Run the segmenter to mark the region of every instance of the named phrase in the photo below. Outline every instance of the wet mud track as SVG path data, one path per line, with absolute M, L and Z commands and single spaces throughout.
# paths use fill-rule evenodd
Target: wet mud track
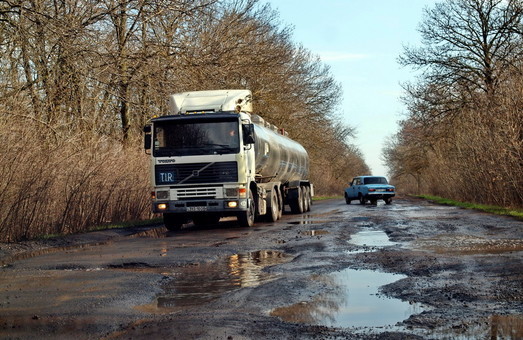
M 169 232 L 162 226 L 102 231 L 45 241 L 0 245 L 0 338 L 13 339 L 36 338 L 117 339 L 156 338 L 193 339 L 522 339 L 523 333 L 523 222 L 463 209 L 436 205 L 417 199 L 396 199 L 392 205 L 346 205 L 343 200 L 316 201 L 311 212 L 303 215 L 286 214 L 278 223 L 258 223 L 251 229 L 240 228 L 232 221 L 222 221 L 217 225 L 199 229 L 190 225 L 178 232 Z

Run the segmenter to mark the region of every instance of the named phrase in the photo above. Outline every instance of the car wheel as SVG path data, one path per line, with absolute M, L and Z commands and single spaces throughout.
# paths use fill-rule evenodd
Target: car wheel
M 346 204 L 351 204 L 351 200 L 349 199 L 347 194 L 345 194 L 345 200 Z
M 359 196 L 359 200 L 361 205 L 364 205 L 366 202 L 365 197 L 364 199 L 363 194 L 362 196 L 360 192 Z
M 384 200 L 387 205 L 390 205 L 392 202 L 392 198 L 387 198 L 385 199 Z

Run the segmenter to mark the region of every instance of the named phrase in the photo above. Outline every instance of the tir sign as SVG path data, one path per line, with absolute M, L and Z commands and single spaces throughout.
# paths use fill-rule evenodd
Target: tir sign
M 160 181 L 163 182 L 173 182 L 174 180 L 174 174 L 172 173 L 160 173 Z
M 156 183 L 157 185 L 166 184 L 172 184 L 176 183 L 177 180 L 176 171 L 158 171 L 156 174 Z

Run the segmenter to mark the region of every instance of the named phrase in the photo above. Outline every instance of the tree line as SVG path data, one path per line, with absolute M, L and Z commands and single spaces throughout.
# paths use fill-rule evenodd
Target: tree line
M 410 193 L 424 193 L 473 202 L 511 207 L 523 207 L 523 2 L 519 0 L 445 0 L 425 9 L 424 18 L 419 27 L 422 39 L 421 47 L 406 46 L 399 60 L 402 65 L 412 67 L 420 72 L 416 81 L 404 85 L 404 100 L 407 110 L 405 119 L 401 121 L 399 132 L 388 140 L 384 148 L 383 157 L 389 165 L 394 180 L 399 187 Z
M 150 179 L 148 159 L 142 148 L 142 128 L 152 116 L 167 114 L 165 99 L 168 94 L 187 91 L 233 88 L 246 88 L 252 90 L 255 111 L 267 120 L 289 132 L 290 136 L 303 144 L 310 153 L 312 177 L 318 194 L 339 193 L 350 177 L 369 171 L 360 152 L 352 143 L 355 129 L 340 122 L 338 111 L 343 91 L 325 64 L 304 47 L 292 41 L 292 28 L 282 23 L 276 10 L 258 0 L 0 0 L 0 133 L 4 145 L 0 154 L 0 241 L 12 241 L 55 233 L 72 233 L 87 230 L 90 226 L 151 218 L 149 202 Z

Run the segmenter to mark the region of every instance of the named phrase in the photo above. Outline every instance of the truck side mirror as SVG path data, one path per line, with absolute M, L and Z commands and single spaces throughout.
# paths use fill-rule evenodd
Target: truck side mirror
M 144 148 L 146 152 L 151 150 L 152 141 L 151 136 L 151 127 L 150 125 L 146 125 L 143 129 L 144 135 Z
M 242 125 L 243 133 L 243 143 L 246 145 L 254 144 L 255 142 L 254 124 L 244 124 L 246 125 Z

